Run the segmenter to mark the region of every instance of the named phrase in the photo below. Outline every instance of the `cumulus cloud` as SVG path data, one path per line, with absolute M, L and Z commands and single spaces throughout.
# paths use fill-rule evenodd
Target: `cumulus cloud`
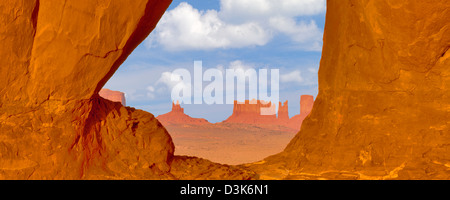
M 303 46 L 303 50 L 316 51 L 321 51 L 322 45 L 322 40 L 323 34 L 314 21 L 312 20 L 308 22 L 302 21 L 298 23 L 292 18 L 282 17 L 274 17 L 269 20 L 269 25 L 276 30 L 288 36 L 295 42 Z
M 325 0 L 220 0 L 221 7 L 220 11 L 214 10 L 200 11 L 184 1 L 175 8 L 166 12 L 160 21 L 156 29 L 146 41 L 145 45 L 149 48 L 160 46 L 167 50 L 173 51 L 192 50 L 205 50 L 221 48 L 239 48 L 253 46 L 262 46 L 267 44 L 278 34 L 282 34 L 288 36 L 293 42 L 298 44 L 303 47 L 302 49 L 310 51 L 321 51 L 322 30 L 319 29 L 314 21 L 307 21 L 297 20 L 298 17 L 315 15 L 324 12 L 326 8 Z
M 311 86 L 317 85 L 318 79 L 317 81 L 318 77 L 317 75 L 318 71 L 316 68 L 310 67 L 306 69 L 302 71 L 303 70 L 296 70 L 280 75 L 280 82 L 285 83 L 293 83 L 294 85 Z M 289 86 L 289 84 L 286 85 Z
M 297 70 L 293 71 L 287 74 L 280 75 L 280 81 L 283 82 L 293 82 L 302 83 L 304 80 L 301 75 L 301 71 L 300 70 Z
M 309 70 L 307 71 L 313 74 L 317 74 L 318 73 L 318 69 L 310 67 L 311 68 L 306 69 Z
M 237 60 L 230 62 L 228 67 L 227 69 L 241 70 L 245 71 L 249 69 L 253 69 L 255 68 L 253 64 L 245 63 L 240 60 Z
M 225 19 L 232 22 L 240 22 L 248 20 L 252 20 L 257 21 L 266 20 L 271 17 L 276 16 L 294 17 L 301 16 L 307 16 L 319 14 L 326 10 L 326 1 L 324 0 L 254 0 L 221 0 L 221 7 L 220 16 Z
M 181 82 L 181 77 L 178 75 L 171 72 L 163 72 L 161 75 L 161 76 L 155 84 L 155 85 L 160 86 L 164 86 L 170 89 L 171 89 L 176 85 Z M 170 79 L 173 77 L 171 76 L 174 76 L 174 80 Z M 153 86 L 148 86 L 151 87 Z
M 148 86 L 147 89 L 147 97 L 151 99 L 155 99 L 156 95 L 155 94 L 155 88 L 152 86 Z
M 258 24 L 253 22 L 244 23 L 236 25 L 226 23 L 219 18 L 216 10 L 209 10 L 205 12 L 196 9 L 186 2 L 183 2 L 174 9 L 166 13 L 159 23 L 158 28 L 155 35 L 152 35 L 155 39 L 150 39 L 145 42 L 148 47 L 154 46 L 155 42 L 160 45 L 169 50 L 205 49 L 224 48 L 236 48 L 255 45 L 265 45 L 272 36 Z

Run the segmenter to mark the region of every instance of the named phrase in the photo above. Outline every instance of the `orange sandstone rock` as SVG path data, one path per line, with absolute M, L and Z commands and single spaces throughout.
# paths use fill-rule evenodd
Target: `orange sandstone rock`
M 99 97 L 98 92 L 137 45 L 151 32 L 171 1 L 167 0 L 100 1 L 82 0 L 78 1 L 56 0 L 28 0 L 24 1 L 10 0 L 1 0 L 0 5 L 0 50 L 2 57 L 0 61 L 0 81 L 2 86 L 0 93 L 0 179 L 130 179 L 163 178 L 170 170 L 170 164 L 173 157 L 174 147 L 170 136 L 152 114 L 130 108 L 125 108 L 119 103 L 114 103 Z
M 347 179 L 450 179 L 448 168 L 450 157 L 450 102 L 450 52 L 450 4 L 443 0 L 410 1 L 328 0 L 323 53 L 319 74 L 319 93 L 312 112 L 303 123 L 302 129 L 282 153 L 270 157 L 261 162 L 238 167 L 223 166 L 200 159 L 173 156 L 173 143 L 167 132 L 153 115 L 103 99 L 97 94 L 134 48 L 150 33 L 169 4 L 169 0 L 100 1 L 34 0 L 1 0 L 0 5 L 0 82 L 3 86 L 0 91 L 0 179 L 210 179 L 245 179 L 260 178 L 293 179 L 312 178 Z M 236 105 L 233 119 L 245 120 L 243 116 L 255 116 L 254 110 Z M 251 117 L 249 123 L 257 122 Z
M 81 0 L 77 1 L 59 0 L 1 0 L 0 5 L 0 50 L 2 57 L 0 61 L 0 82 L 3 86 L 0 90 L 0 179 L 186 179 L 193 178 L 212 179 L 216 178 L 237 179 L 253 179 L 255 174 L 245 172 L 239 168 L 217 164 L 196 158 L 174 157 L 174 146 L 171 138 L 166 130 L 152 114 L 104 99 L 98 95 L 100 90 L 136 46 L 147 37 L 171 2 L 170 0 L 139 0 L 127 1 L 115 0 L 101 1 Z M 193 164 L 201 165 L 188 174 L 183 173 Z
M 291 174 L 314 174 L 331 178 L 353 177 L 359 179 L 449 179 L 448 166 L 450 159 L 450 75 L 450 4 L 446 1 L 435 0 L 425 1 L 410 1 L 364 0 L 354 1 L 328 0 L 323 52 L 319 73 L 319 93 L 312 112 L 303 123 L 301 130 L 282 153 L 267 159 L 266 169 L 276 165 L 287 166 Z
M 124 106 L 126 106 L 126 102 L 125 95 L 123 92 L 118 91 L 114 91 L 107 89 L 104 88 L 100 90 L 99 95 L 104 98 L 110 100 L 114 102 L 119 102 Z

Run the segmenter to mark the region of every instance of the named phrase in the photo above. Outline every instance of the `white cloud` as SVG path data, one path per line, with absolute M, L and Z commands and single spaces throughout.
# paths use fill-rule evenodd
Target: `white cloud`
M 274 17 L 269 20 L 270 26 L 282 33 L 287 35 L 294 41 L 303 46 L 303 49 L 311 51 L 321 51 L 323 34 L 316 24 L 312 19 L 310 22 L 300 21 L 298 24 L 293 18 L 281 17 Z
M 170 89 L 171 89 L 176 85 L 181 82 L 181 77 L 178 75 L 174 74 L 171 72 L 163 72 L 161 75 L 161 76 L 155 84 L 156 85 L 161 85 L 168 87 Z M 175 80 L 171 80 L 172 74 L 176 78 Z
M 152 86 L 148 86 L 147 89 L 149 92 L 155 92 L 155 88 Z
M 254 69 L 254 66 L 250 64 L 244 63 L 240 60 L 236 60 L 231 62 L 230 61 L 228 69 L 232 69 L 236 70 L 241 69 L 245 71 L 246 70 L 250 69 Z
M 237 86 L 247 85 L 245 77 L 247 77 L 253 80 L 258 81 L 258 72 L 252 64 L 246 63 L 239 60 L 236 60 L 229 63 L 226 67 L 223 65 L 219 65 L 215 68 L 212 68 L 222 72 L 223 80 L 225 84 L 223 88 L 216 88 L 215 92 L 224 94 L 227 92 L 231 93 L 240 92 L 245 94 L 246 87 L 239 87 Z M 171 93 L 171 92 L 176 86 L 180 90 L 186 89 L 186 91 L 191 91 L 192 85 L 189 83 L 183 81 L 181 76 L 176 71 L 172 72 L 162 72 L 158 80 L 152 85 L 148 86 L 146 91 L 149 98 L 154 98 L 158 96 L 163 96 Z M 234 74 L 237 78 L 237 82 L 232 81 L 230 82 L 226 81 L 226 74 L 231 72 L 226 70 L 233 70 Z M 193 94 L 190 92 L 182 95 L 187 98 L 191 98 Z M 257 85 L 251 85 L 256 87 L 252 92 L 255 93 L 257 92 Z M 212 82 L 204 82 L 204 88 Z M 256 81 L 255 84 L 259 84 Z
M 284 84 L 285 87 L 292 87 L 292 86 L 296 87 L 300 85 L 303 86 L 317 86 L 318 82 L 318 78 L 317 73 L 318 73 L 318 69 L 313 67 L 309 67 L 303 66 L 305 67 L 298 67 L 296 68 L 301 68 L 304 70 L 296 70 L 280 75 L 280 82 L 283 83 L 294 83 L 292 84 Z M 283 69 L 286 70 L 288 69 Z
M 221 7 L 220 16 L 225 19 L 229 21 L 236 22 L 241 22 L 247 20 L 252 20 L 257 21 L 266 20 L 271 17 L 278 16 L 290 17 L 305 16 L 314 15 L 322 13 L 326 10 L 326 0 L 257 0 L 221 0 Z
M 151 99 L 155 99 L 156 98 L 155 89 L 153 86 L 148 86 L 147 89 L 147 97 Z
M 191 98 L 192 94 L 192 90 L 191 79 L 190 75 L 188 71 L 184 69 L 178 69 L 173 72 L 163 72 L 158 80 L 154 85 L 149 87 L 155 88 L 156 93 L 160 95 L 171 94 L 172 96 L 172 100 L 179 100 L 181 101 L 183 99 L 178 99 L 179 96 L 180 95 L 172 92 L 177 91 L 183 91 L 182 96 L 182 98 L 189 99 Z M 186 80 L 182 79 L 186 78 Z M 187 103 L 186 101 L 184 102 Z
M 149 100 L 153 100 L 152 93 L 148 94 L 149 92 L 147 86 L 154 85 L 155 81 L 159 79 L 161 73 L 168 70 L 168 68 L 156 65 L 152 65 L 143 63 L 135 63 L 130 65 L 125 65 L 120 68 L 108 82 L 105 86 L 105 88 L 109 88 L 126 93 L 127 102 L 144 101 Z
M 214 10 L 200 11 L 194 8 L 189 4 L 185 2 L 180 3 L 176 8 L 166 12 L 160 21 L 156 29 L 146 41 L 145 43 L 148 48 L 160 46 L 167 50 L 173 51 L 192 50 L 204 50 L 222 48 L 239 48 L 251 46 L 262 46 L 267 44 L 278 34 L 286 35 L 295 43 L 301 46 L 303 50 L 314 51 L 320 51 L 322 44 L 322 30 L 319 29 L 314 21 L 308 21 L 296 20 L 297 17 L 314 15 L 319 14 L 324 12 L 326 8 L 325 0 L 221 0 L 221 7 L 220 11 Z
M 309 67 L 311 68 L 306 69 L 309 70 L 307 71 L 313 74 L 317 74 L 318 72 L 319 71 L 315 68 Z
M 236 48 L 257 45 L 265 45 L 272 36 L 258 24 L 251 22 L 236 25 L 226 23 L 219 18 L 216 10 L 209 10 L 205 12 L 201 12 L 185 2 L 183 2 L 173 10 L 167 12 L 161 20 L 155 33 L 146 42 L 147 47 L 155 46 L 155 42 L 161 45 L 168 50 L 206 49 L 223 48 Z
M 280 75 L 280 81 L 283 82 L 293 82 L 302 83 L 304 80 L 301 75 L 301 71 L 297 70 L 293 71 L 287 74 Z

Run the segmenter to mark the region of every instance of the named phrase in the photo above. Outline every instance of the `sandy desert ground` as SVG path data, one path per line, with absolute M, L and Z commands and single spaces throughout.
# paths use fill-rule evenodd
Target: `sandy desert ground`
M 172 137 L 175 144 L 175 154 L 193 156 L 204 158 L 214 162 L 233 165 L 256 162 L 261 160 L 266 157 L 283 151 L 286 146 L 298 131 L 280 126 L 256 126 L 244 124 L 227 124 L 219 123 L 208 125 L 170 125 L 166 127 Z

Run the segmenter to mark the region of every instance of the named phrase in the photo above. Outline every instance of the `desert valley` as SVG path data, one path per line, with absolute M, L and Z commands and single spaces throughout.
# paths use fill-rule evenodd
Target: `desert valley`
M 309 95 L 302 95 L 300 103 L 300 114 L 294 116 L 289 119 L 288 106 L 287 100 L 284 104 L 279 103 L 279 110 L 277 115 L 261 115 L 261 106 L 270 106 L 270 103 L 263 102 L 254 100 L 241 103 L 235 102 L 233 113 L 230 117 L 222 122 L 216 123 L 210 123 L 205 119 L 197 118 L 193 118 L 184 113 L 184 109 L 176 102 L 172 102 L 172 111 L 156 117 L 167 130 L 170 134 L 175 144 L 175 155 L 201 157 L 219 163 L 233 165 L 243 164 L 256 162 L 282 151 L 299 130 L 303 121 L 311 111 L 314 103 L 314 97 Z M 122 92 L 103 89 L 100 92 L 100 96 L 115 102 L 125 103 L 125 96 Z

